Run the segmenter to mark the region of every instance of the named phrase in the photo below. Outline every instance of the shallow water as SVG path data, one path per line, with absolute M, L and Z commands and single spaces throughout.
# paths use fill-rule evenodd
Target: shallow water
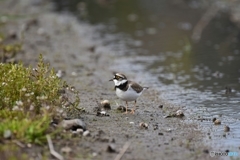
M 224 4 L 221 4 L 221 9 L 204 29 L 200 40 L 196 42 L 192 38 L 193 29 L 201 17 L 206 11 L 207 2 L 194 0 L 186 1 L 172 1 L 162 0 L 150 2 L 141 0 L 101 1 L 73 1 L 55 0 L 56 10 L 72 13 L 80 19 L 96 26 L 96 29 L 100 31 L 100 35 L 96 35 L 96 38 L 101 38 L 106 46 L 111 47 L 119 55 L 124 55 L 115 66 L 123 72 L 129 68 L 136 73 L 138 80 L 144 79 L 148 81 L 151 87 L 158 89 L 161 93 L 161 97 L 172 103 L 190 108 L 194 112 L 191 114 L 208 119 L 202 122 L 203 126 L 212 126 L 206 129 L 215 131 L 209 135 L 209 139 L 216 139 L 222 142 L 213 141 L 214 145 L 218 145 L 223 144 L 227 146 L 237 148 L 240 143 L 240 129 L 239 125 L 240 109 L 240 47 L 239 28 L 229 21 L 227 11 L 228 7 Z M 222 126 L 213 126 L 211 120 L 214 117 L 219 117 L 222 121 Z M 223 125 L 229 125 L 232 131 L 225 135 L 223 131 Z M 147 73 L 141 77 L 142 70 Z

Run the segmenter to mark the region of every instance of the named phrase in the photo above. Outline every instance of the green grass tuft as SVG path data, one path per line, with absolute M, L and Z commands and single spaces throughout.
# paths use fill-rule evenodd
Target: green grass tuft
M 48 131 L 50 122 L 52 118 L 56 113 L 56 109 L 62 106 L 61 96 L 59 92 L 63 87 L 64 83 L 57 77 L 53 69 L 50 69 L 49 65 L 44 63 L 41 54 L 38 63 L 37 68 L 28 67 L 24 67 L 21 63 L 17 64 L 7 63 L 0 63 L 0 75 L 1 73 L 0 82 L 0 122 L 0 138 L 3 138 L 4 132 L 9 131 L 11 132 L 11 139 L 17 139 L 23 142 L 31 143 L 40 144 L 46 140 L 45 135 Z
M 30 110 L 35 112 L 36 114 L 39 113 L 42 107 L 46 107 L 49 108 L 49 106 L 54 105 L 57 99 L 59 99 L 59 95 L 58 90 L 64 85 L 61 81 L 56 75 L 53 70 L 49 70 L 49 65 L 45 65 L 41 55 L 39 59 L 38 67 L 34 69 L 30 67 L 26 68 L 21 64 L 8 64 L 0 63 L 0 75 L 2 75 L 0 78 L 0 96 L 2 97 L 0 100 L 0 109 L 21 110 L 25 112 Z

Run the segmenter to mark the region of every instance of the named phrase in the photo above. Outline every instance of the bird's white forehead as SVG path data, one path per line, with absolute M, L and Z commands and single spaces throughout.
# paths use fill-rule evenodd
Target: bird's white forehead
M 120 77 L 124 79 L 127 79 L 125 75 L 120 73 L 117 73 L 113 76 L 116 77 Z

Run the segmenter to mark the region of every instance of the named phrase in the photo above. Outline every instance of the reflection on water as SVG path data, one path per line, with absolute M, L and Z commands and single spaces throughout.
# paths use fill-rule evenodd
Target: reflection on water
M 149 75 L 148 80 L 153 86 L 161 91 L 161 96 L 171 102 L 194 109 L 195 114 L 204 117 L 220 116 L 223 121 L 232 128 L 232 134 L 228 136 L 227 144 L 237 146 L 240 142 L 240 129 L 238 125 L 240 114 L 240 47 L 239 28 L 230 22 L 226 10 L 220 10 L 205 28 L 199 42 L 194 42 L 191 38 L 193 29 L 202 15 L 206 12 L 205 5 L 209 5 L 196 0 L 182 1 L 171 1 L 163 0 L 155 1 L 135 0 L 107 1 L 103 0 L 89 1 L 80 1 L 74 0 L 70 1 L 58 0 L 53 0 L 56 4 L 56 10 L 70 11 L 80 18 L 80 19 L 99 26 L 104 43 L 112 47 L 121 54 L 128 55 L 123 61 L 131 62 L 142 67 Z M 216 133 L 222 134 L 222 130 L 216 127 Z M 125 65 L 126 69 L 130 66 Z M 206 122 L 207 125 L 212 122 Z M 134 66 L 131 67 L 134 71 Z M 157 76 L 157 83 L 155 82 Z

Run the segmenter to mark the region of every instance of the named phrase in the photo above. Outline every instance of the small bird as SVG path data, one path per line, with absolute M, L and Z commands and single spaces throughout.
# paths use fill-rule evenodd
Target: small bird
M 144 90 L 148 89 L 148 87 L 143 87 L 141 86 L 137 83 L 133 81 L 128 80 L 126 76 L 125 75 L 120 73 L 116 73 L 113 78 L 108 81 L 113 81 L 115 85 L 116 94 L 121 100 L 126 101 L 126 112 L 124 113 L 128 113 L 128 102 L 130 101 L 134 101 L 135 103 L 134 109 L 132 109 L 130 113 L 134 114 L 135 113 L 136 105 L 137 98 L 142 94 Z

